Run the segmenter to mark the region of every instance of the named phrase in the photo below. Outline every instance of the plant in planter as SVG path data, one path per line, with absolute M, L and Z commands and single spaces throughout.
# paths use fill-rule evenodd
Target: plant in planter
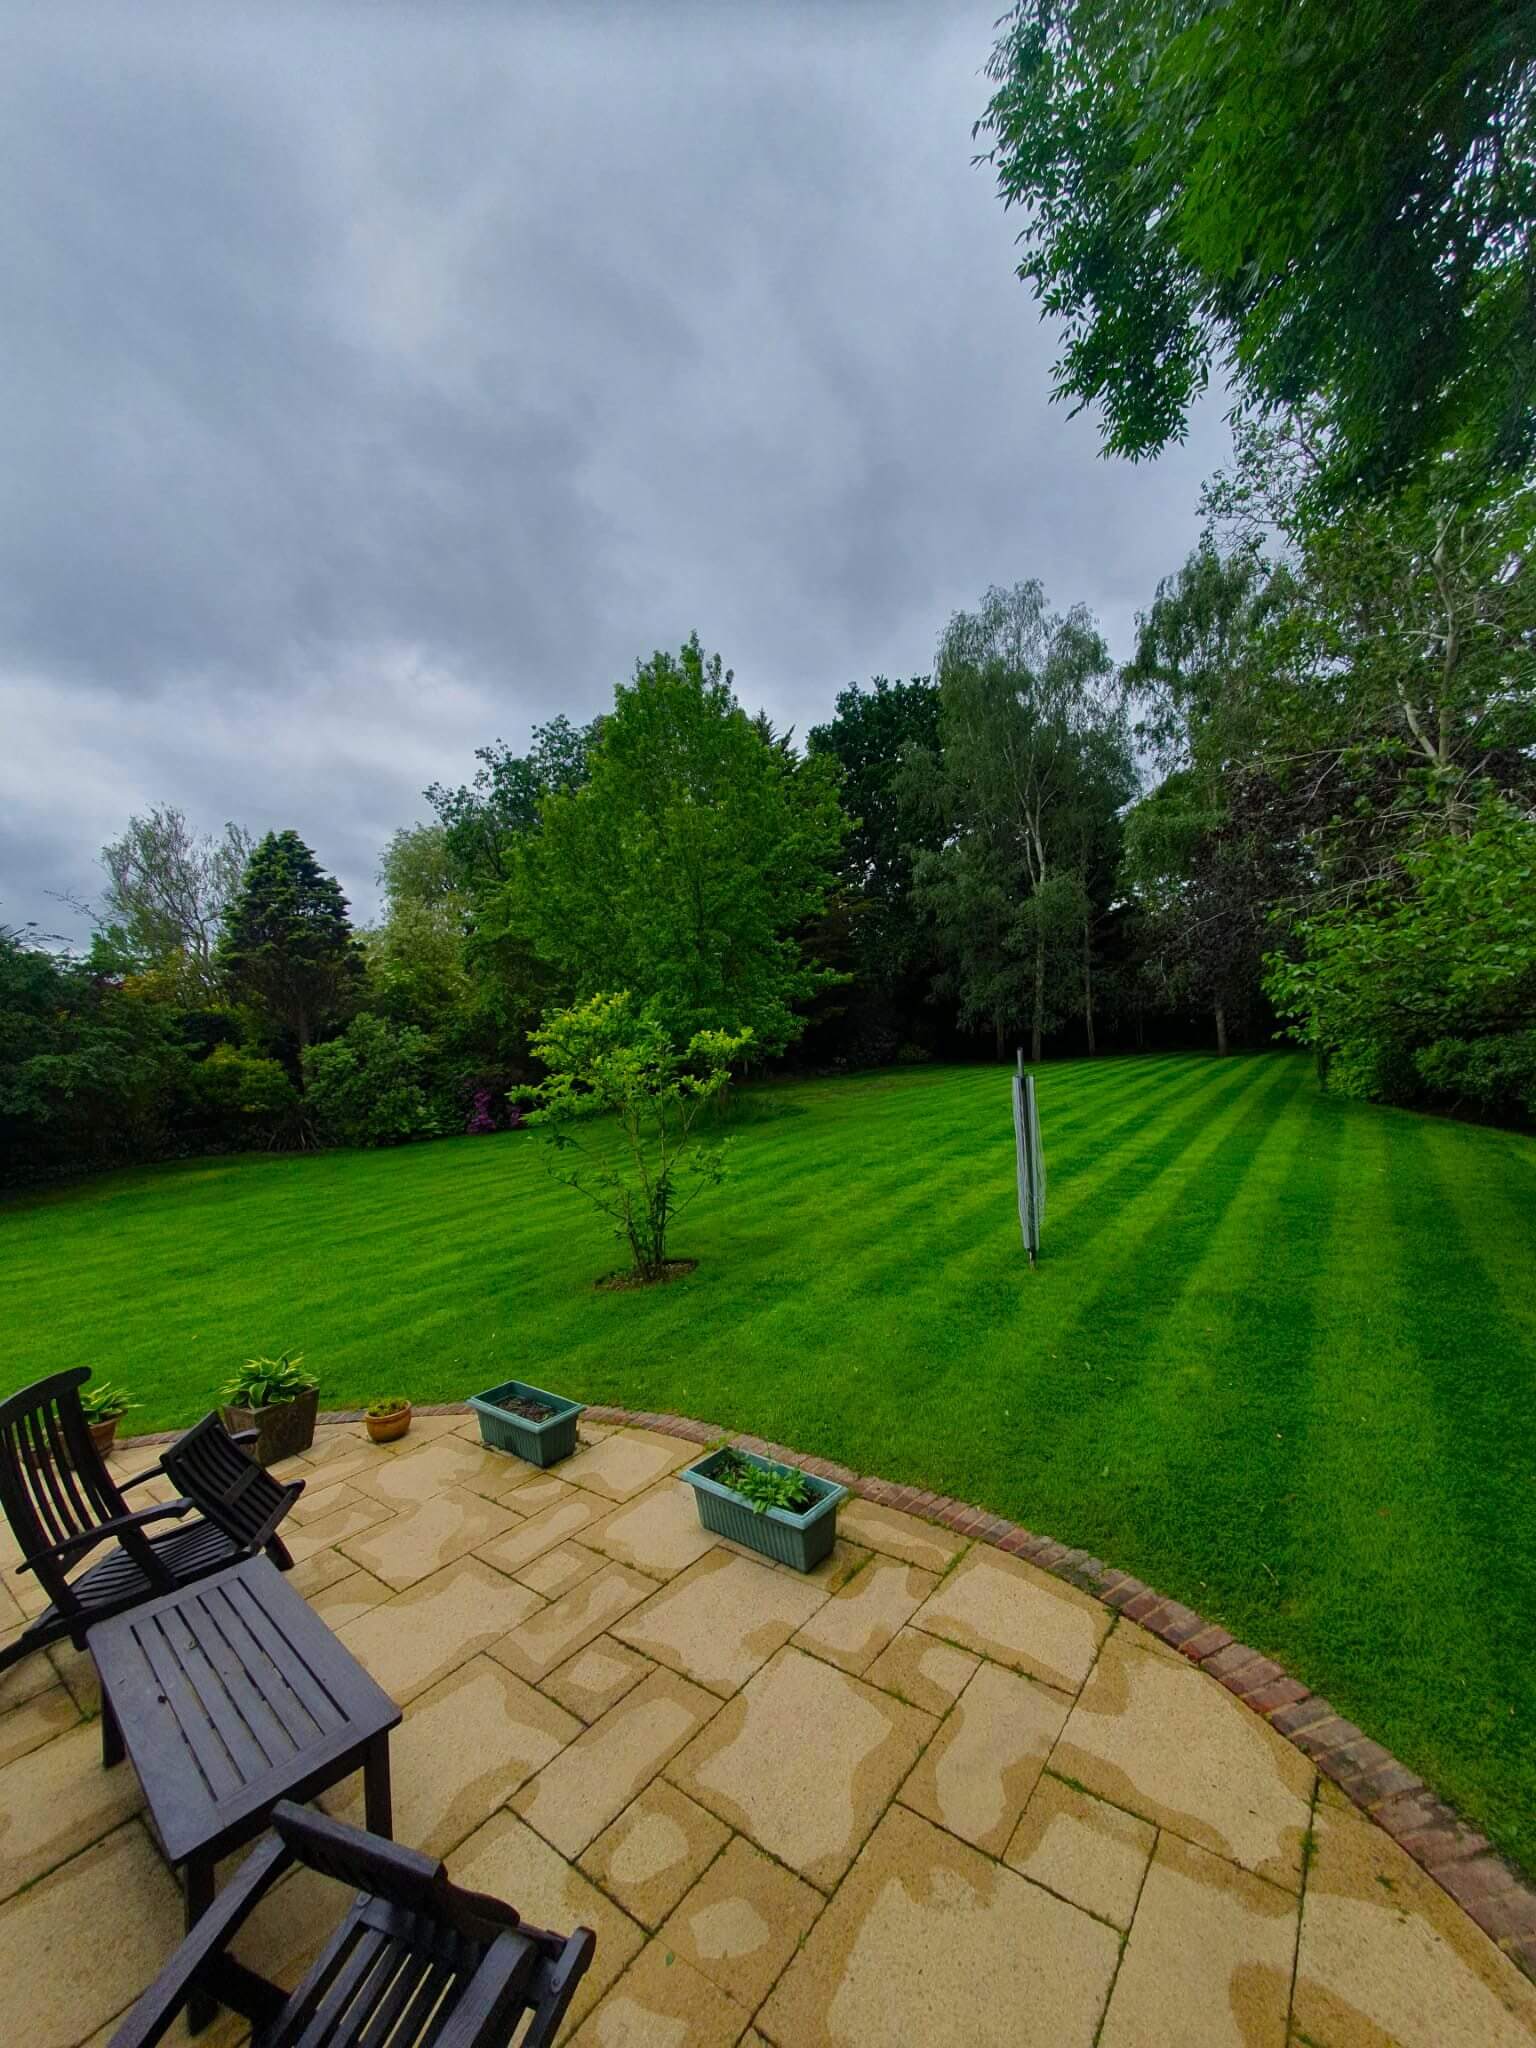
M 404 1435 L 409 1428 L 412 1416 L 412 1407 L 408 1399 L 400 1396 L 379 1398 L 368 1405 L 364 1417 L 367 1434 L 374 1443 L 382 1443 L 396 1440 Z
M 837 1509 L 848 1489 L 795 1468 L 724 1445 L 682 1471 L 679 1476 L 694 1489 L 700 1522 L 706 1529 L 799 1570 L 809 1572 L 830 1553 L 835 1539 Z
M 489 1448 L 510 1452 L 538 1466 L 549 1466 L 575 1450 L 578 1419 L 585 1405 L 512 1379 L 469 1399 L 469 1407 L 478 1414 L 482 1441 Z
M 254 1429 L 258 1436 L 253 1452 L 259 1464 L 267 1466 L 307 1450 L 313 1442 L 318 1406 L 318 1384 L 302 1370 L 302 1354 L 282 1352 L 276 1359 L 257 1357 L 246 1360 L 222 1390 L 224 1424 L 234 1434 Z
M 105 1458 L 111 1451 L 120 1419 L 134 1404 L 122 1389 L 107 1379 L 88 1381 L 80 1390 L 80 1402 L 98 1453 Z

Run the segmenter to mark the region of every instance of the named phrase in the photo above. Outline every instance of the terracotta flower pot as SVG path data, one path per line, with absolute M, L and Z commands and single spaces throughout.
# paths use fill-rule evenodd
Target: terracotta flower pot
M 121 1416 L 112 1416 L 88 1424 L 92 1441 L 98 1454 L 103 1458 L 108 1457 L 113 1449 L 117 1430 Z
M 288 1402 L 270 1404 L 258 1409 L 235 1406 L 225 1406 L 221 1412 L 226 1427 L 232 1435 L 253 1429 L 259 1433 L 253 1449 L 257 1462 L 265 1467 L 303 1453 L 313 1442 L 318 1410 L 318 1387 L 312 1387 Z
M 368 1436 L 374 1443 L 384 1443 L 397 1440 L 408 1431 L 412 1418 L 411 1404 L 407 1403 L 401 1409 L 381 1415 L 365 1414 L 364 1419 Z

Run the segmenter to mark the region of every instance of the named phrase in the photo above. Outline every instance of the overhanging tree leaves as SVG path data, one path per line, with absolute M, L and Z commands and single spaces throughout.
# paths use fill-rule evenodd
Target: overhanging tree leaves
M 1536 444 L 1536 13 L 1497 0 L 1075 0 L 1018 0 L 989 61 L 996 90 L 980 122 L 1005 203 L 1027 209 L 1020 274 L 1066 329 L 1057 394 L 1104 407 L 1106 445 L 1135 459 L 1183 436 L 1191 402 L 1217 367 L 1266 410 L 1318 402 L 1328 422 L 1328 482 L 1336 493 L 1375 488 L 1455 441 L 1506 470 L 1520 467 Z
M 218 947 L 218 963 L 233 992 L 256 1005 L 295 1046 L 299 1057 L 321 1031 L 344 1016 L 352 1005 L 362 974 L 361 956 L 352 934 L 347 903 L 336 880 L 320 868 L 312 852 L 295 831 L 267 834 L 252 853 L 238 892 L 226 913 Z
M 101 858 L 109 879 L 104 895 L 109 946 L 127 966 L 156 975 L 170 992 L 192 1002 L 210 1002 L 218 997 L 220 976 L 215 957 L 222 918 L 240 883 L 253 843 L 250 833 L 230 822 L 221 836 L 195 834 L 180 809 L 165 804 L 130 818 L 123 835 L 103 848 Z

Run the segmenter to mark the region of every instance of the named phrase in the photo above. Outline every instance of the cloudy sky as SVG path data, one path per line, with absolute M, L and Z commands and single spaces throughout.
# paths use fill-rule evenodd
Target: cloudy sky
M 541 7 L 528 0 L 386 0 L 328 5 L 0 0 L 0 255 L 6 279 L 0 417 L 0 921 L 80 931 L 53 893 L 96 894 L 98 847 L 137 809 L 168 800 L 201 826 L 298 827 L 368 914 L 378 849 L 434 778 L 464 779 L 474 747 L 558 710 L 590 717 L 639 656 L 697 630 L 735 668 L 740 696 L 804 731 L 848 680 L 926 670 L 943 620 L 990 584 L 1037 574 L 1054 602 L 1087 601 L 1123 654 L 1135 613 L 1196 537 L 1198 481 L 1223 458 L 1226 432 L 1213 405 L 1182 450 L 1141 469 L 1099 458 L 1094 422 L 1049 403 L 1053 338 L 1012 273 L 1015 227 L 971 157 L 997 0 L 633 0 Z

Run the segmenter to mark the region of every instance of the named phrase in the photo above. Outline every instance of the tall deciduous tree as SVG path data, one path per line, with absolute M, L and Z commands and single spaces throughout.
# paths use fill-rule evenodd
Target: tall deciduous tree
M 1375 487 L 1457 440 L 1501 467 L 1518 469 L 1536 444 L 1536 15 L 1500 0 L 1059 0 L 1017 0 L 989 62 L 996 90 L 980 122 L 1005 201 L 1026 209 L 1020 274 L 1067 330 L 1057 394 L 1103 407 L 1108 446 L 1138 458 L 1183 435 L 1191 402 L 1216 367 L 1267 410 L 1318 400 L 1328 421 L 1328 480 L 1335 490 Z
M 1106 646 L 1084 607 L 1052 615 L 1038 581 L 989 590 L 976 613 L 956 613 L 941 638 L 935 672 L 940 694 L 940 754 L 913 763 L 911 779 L 942 824 L 943 844 L 916 859 L 914 892 L 935 921 L 951 961 L 949 980 L 968 1019 L 991 1025 L 1001 1046 L 1007 1029 L 1026 1022 L 1034 1059 L 1040 1059 L 1045 1034 L 1092 991 L 1080 974 L 1083 932 L 1092 933 L 1086 878 L 1097 871 L 1090 818 L 1105 829 L 1137 786 L 1122 714 L 1110 688 L 1113 673 Z
M 187 1000 L 209 1002 L 218 992 L 219 975 L 215 957 L 221 921 L 242 877 L 253 843 L 250 833 L 230 822 L 220 836 L 195 834 L 180 809 L 165 804 L 130 819 L 123 834 L 103 848 L 101 858 L 109 879 L 103 898 L 112 947 L 124 962 L 163 977 L 173 993 Z
M 235 995 L 254 1004 L 293 1044 L 299 1056 L 326 1027 L 342 1018 L 353 1004 L 362 973 L 361 955 L 352 933 L 347 902 L 336 879 L 321 869 L 311 850 L 296 832 L 267 833 L 252 853 L 237 894 L 226 912 L 217 953 L 219 966 Z
M 792 1041 L 803 1027 L 795 1008 L 833 977 L 805 960 L 800 933 L 826 902 L 846 822 L 838 804 L 835 769 L 823 758 L 797 762 L 763 739 L 738 704 L 719 656 L 705 657 L 695 635 L 676 656 L 658 652 L 618 689 L 582 788 L 545 797 L 540 828 L 519 842 L 515 878 L 507 892 L 508 920 L 578 999 L 626 986 L 682 1045 L 699 1030 L 751 1030 L 755 1049 L 774 1053 Z

